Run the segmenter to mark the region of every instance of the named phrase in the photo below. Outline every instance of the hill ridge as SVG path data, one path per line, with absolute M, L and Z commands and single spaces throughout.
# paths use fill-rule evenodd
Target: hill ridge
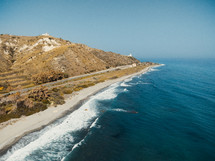
M 84 44 L 74 43 L 60 38 L 56 38 L 47 34 L 43 34 L 38 36 L 18 36 L 14 35 L 0 34 L 0 75 L 2 75 L 1 80 L 4 78 L 3 73 L 8 72 L 14 73 L 16 71 L 23 71 L 19 73 L 20 78 L 26 78 L 30 82 L 27 84 L 33 84 L 30 81 L 33 75 L 43 72 L 53 71 L 57 71 L 65 73 L 69 76 L 74 76 L 107 69 L 111 67 L 115 67 L 125 65 L 137 64 L 141 62 L 140 61 L 130 56 L 121 55 L 113 52 L 108 52 L 98 49 L 92 48 Z M 10 79 L 10 75 L 6 75 L 11 82 L 16 82 Z

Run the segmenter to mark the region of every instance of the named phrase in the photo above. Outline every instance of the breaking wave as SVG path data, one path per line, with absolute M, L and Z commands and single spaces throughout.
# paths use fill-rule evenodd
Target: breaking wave
M 99 114 L 99 110 L 95 107 L 98 100 L 103 100 L 114 99 L 117 95 L 116 91 L 119 84 L 115 83 L 107 88 L 107 89 L 93 96 L 85 103 L 81 107 L 70 114 L 59 124 L 45 131 L 36 139 L 31 141 L 26 145 L 20 148 L 19 143 L 15 144 L 10 151 L 7 152 L 0 160 L 12 161 L 31 160 L 30 158 L 35 158 L 32 160 L 43 160 L 49 157 L 48 156 L 52 155 L 52 158 L 58 159 L 59 157 L 62 158 L 68 154 L 64 153 L 61 154 L 57 153 L 52 153 L 49 148 L 50 144 L 54 144 L 57 143 L 55 149 L 60 149 L 65 152 L 68 150 L 62 149 L 65 142 L 73 144 L 75 137 L 73 136 L 74 132 L 78 131 L 82 129 L 90 128 L 98 126 L 96 124 L 98 118 L 92 123 L 93 119 Z M 46 151 L 42 159 L 36 155 L 35 151 Z M 81 143 L 73 145 L 73 149 Z
M 98 123 L 100 111 L 97 106 L 98 100 L 110 100 L 116 98 L 119 93 L 123 92 L 127 92 L 129 90 L 126 88 L 116 88 L 119 87 L 128 87 L 134 84 L 130 83 L 135 77 L 141 77 L 140 76 L 135 76 L 125 80 L 122 82 L 113 84 L 104 90 L 93 96 L 87 101 L 79 108 L 67 116 L 62 120 L 57 123 L 50 125 L 44 129 L 39 132 L 30 134 L 26 137 L 24 137 L 16 144 L 4 155 L 0 159 L 2 161 L 12 161 L 17 160 L 15 161 L 28 160 L 48 160 L 52 157 L 52 160 L 60 160 L 66 156 L 74 149 L 82 144 L 84 140 L 87 135 L 77 143 L 74 141 L 77 141 L 75 133 L 83 129 L 100 128 L 100 124 L 99 126 Z M 122 112 L 129 112 L 123 109 L 116 108 L 111 111 Z M 158 71 L 152 68 L 148 71 Z M 149 84 L 143 82 L 141 84 Z

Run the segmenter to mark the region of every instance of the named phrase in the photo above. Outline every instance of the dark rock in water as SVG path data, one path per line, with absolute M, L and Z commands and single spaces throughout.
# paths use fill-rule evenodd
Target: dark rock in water
M 137 114 L 139 112 L 135 111 L 129 111 L 129 113 Z

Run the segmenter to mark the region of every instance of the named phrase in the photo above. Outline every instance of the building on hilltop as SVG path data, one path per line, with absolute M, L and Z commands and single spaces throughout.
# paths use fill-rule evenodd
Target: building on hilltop
M 45 34 L 42 34 L 42 36 L 51 36 L 47 33 L 43 33 Z
M 132 57 L 133 57 L 131 53 L 127 56 Z

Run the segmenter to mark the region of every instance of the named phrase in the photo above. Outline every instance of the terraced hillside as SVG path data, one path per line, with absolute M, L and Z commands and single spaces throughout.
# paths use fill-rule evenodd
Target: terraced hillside
M 8 91 L 13 89 L 22 88 L 33 85 L 32 76 L 42 73 L 46 72 L 52 73 L 49 71 L 58 71 L 62 73 L 65 73 L 69 76 L 74 76 L 88 73 L 102 70 L 123 65 L 128 65 L 136 63 L 136 64 L 141 63 L 133 57 L 129 56 L 122 55 L 115 53 L 111 52 L 107 52 L 89 47 L 87 45 L 74 43 L 60 38 L 56 38 L 47 34 L 37 36 L 26 36 L 4 35 L 0 35 L 0 91 Z
M 31 78 L 24 74 L 23 75 L 23 71 L 9 71 L 11 72 L 6 72 L 0 73 L 0 94 L 8 92 L 12 90 L 14 90 L 30 87 L 34 85 L 34 84 L 31 79 Z

